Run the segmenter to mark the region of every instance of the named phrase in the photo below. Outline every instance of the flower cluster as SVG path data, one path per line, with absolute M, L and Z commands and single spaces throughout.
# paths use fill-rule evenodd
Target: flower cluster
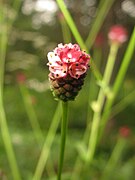
M 115 25 L 111 27 L 109 33 L 108 32 L 108 37 L 111 42 L 120 44 L 124 43 L 127 39 L 127 30 L 121 25 Z
M 53 52 L 49 52 L 47 56 L 48 56 L 49 63 L 47 64 L 49 67 L 50 72 L 53 77 L 58 78 L 65 77 L 69 74 L 72 77 L 76 79 L 78 79 L 82 74 L 86 73 L 87 69 L 88 69 L 88 65 L 90 58 L 90 56 L 83 51 L 81 51 L 79 46 L 76 44 L 72 45 L 70 42 L 69 44 L 62 45 L 64 44 L 59 44 L 57 48 L 55 48 Z
M 47 56 L 48 56 L 48 60 L 49 62 L 47 64 L 49 67 L 50 72 L 49 77 L 51 88 L 52 91 L 55 98 L 64 101 L 74 100 L 76 96 L 81 88 L 83 84 L 85 76 L 89 66 L 88 64 L 90 59 L 90 57 L 85 51 L 81 51 L 79 46 L 77 44 L 73 44 L 69 43 L 69 44 L 62 45 L 64 44 L 60 44 L 55 48 L 53 52 L 49 52 Z

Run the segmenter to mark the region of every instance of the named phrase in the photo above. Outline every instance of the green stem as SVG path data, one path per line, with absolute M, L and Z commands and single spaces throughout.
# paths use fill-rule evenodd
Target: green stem
M 5 16 L 7 12 L 7 9 L 5 8 L 3 3 L 1 1 L 0 6 L 1 4 L 0 11 L 1 9 L 0 15 L 1 13 L 0 22 L 1 27 L 0 42 L 0 124 L 2 136 L 4 144 L 8 159 L 10 167 L 12 172 L 13 178 L 15 180 L 20 180 L 21 178 L 18 166 L 17 165 L 17 164 L 14 151 L 13 148 L 9 131 L 7 123 L 6 116 L 3 103 L 3 95 L 4 79 L 5 61 L 6 53 L 8 38 L 8 26 L 12 24 L 7 24 L 6 18 Z
M 76 40 L 80 45 L 82 49 L 84 49 L 88 51 L 86 46 L 80 34 L 77 29 L 71 16 L 69 12 L 66 7 L 65 2 L 64 4 L 63 0 L 56 0 L 65 18 L 67 22 L 67 23 L 71 29 L 72 32 Z
M 75 24 L 72 18 L 72 17 L 69 12 L 64 2 L 62 1 L 64 0 L 56 0 L 58 5 L 62 12 L 68 25 L 71 30 L 72 34 L 73 32 L 74 38 L 75 38 L 77 42 L 80 46 L 82 49 L 86 50 L 87 53 L 89 53 L 88 49 L 85 44 Z M 93 71 L 94 74 L 97 79 L 102 79 L 102 75 L 101 74 L 97 68 L 95 64 L 92 60 L 93 59 L 91 59 Z
M 61 109 L 60 104 L 58 105 L 53 118 L 51 125 L 49 130 L 45 141 L 43 146 L 41 154 L 39 158 L 35 172 L 32 180 L 40 180 L 45 166 L 50 153 L 51 146 L 53 142 L 57 128 L 58 127 L 59 121 L 61 117 Z
M 67 127 L 68 117 L 67 119 L 68 111 L 68 102 L 62 102 L 63 115 L 62 119 L 61 128 L 61 145 L 60 149 L 61 147 L 60 151 L 59 166 L 57 180 L 61 180 L 62 168 L 63 168 L 64 156 L 65 147 L 66 137 Z
M 35 112 L 33 108 L 30 95 L 27 89 L 24 84 L 21 84 L 19 85 L 20 89 L 24 104 L 28 117 L 30 121 L 31 126 L 33 130 L 34 134 L 38 144 L 41 145 L 41 142 L 43 142 L 43 134 L 39 123 Z
M 60 19 L 61 26 L 62 30 L 64 43 L 70 43 L 72 41 L 71 38 L 71 34 L 68 26 L 63 16 L 63 19 Z
M 116 78 L 115 82 L 113 86 L 113 97 L 108 99 L 107 100 L 104 110 L 101 121 L 100 128 L 99 139 L 100 139 L 102 135 L 106 125 L 108 119 L 111 112 L 111 108 L 117 95 L 123 81 L 125 76 L 130 63 L 132 58 L 131 58 L 133 54 L 133 53 L 135 50 L 135 28 L 134 28 L 131 38 L 124 56 L 124 58 L 122 62 L 121 66 Z
M 101 113 L 103 106 L 105 98 L 105 93 L 101 86 L 98 96 L 98 98 L 96 104 L 96 109 L 95 109 L 92 123 L 91 134 L 89 140 L 87 155 L 88 162 L 89 162 L 90 164 L 93 159 L 94 154 L 96 146 L 98 134 L 99 124 L 101 116 Z M 115 62 L 116 57 L 118 49 L 118 46 L 115 44 L 111 44 L 111 46 L 109 56 L 107 62 L 106 68 L 104 74 L 102 82 L 104 83 L 107 88 L 110 81 L 113 69 Z
M 98 69 L 99 68 L 101 71 L 100 67 L 103 67 L 101 66 L 102 60 L 102 51 L 101 47 L 95 47 L 93 50 L 93 58 L 95 61 L 95 63 Z
M 1 90 L 1 86 L 0 89 L 0 124 L 1 132 L 4 144 L 8 159 L 12 173 L 13 177 L 14 180 L 19 180 L 21 179 L 19 171 L 16 160 L 14 152 L 12 145 L 11 139 L 7 123 L 5 112 L 3 106 L 2 97 Z
M 122 100 L 114 106 L 112 108 L 111 117 L 113 117 L 124 109 L 130 104 L 134 102 L 135 102 L 135 90 L 134 90 L 126 96 L 122 98 Z
M 3 96 L 4 77 L 5 63 L 6 52 L 8 37 L 7 25 L 6 24 L 4 21 L 5 21 L 4 13 L 4 9 L 1 13 L 0 23 L 1 27 L 0 42 L 0 82 L 1 92 Z
M 88 139 L 88 135 L 90 131 L 91 124 L 92 124 L 92 128 L 91 135 L 89 139 L 89 143 L 87 153 L 87 157 L 89 164 L 92 161 L 95 150 L 97 138 L 98 133 L 98 129 L 99 125 L 100 117 L 101 112 L 105 97 L 105 95 L 102 89 L 100 89 L 97 102 L 98 106 L 99 107 L 98 112 L 94 112 L 93 122 L 90 121 L 88 125 L 87 126 L 83 139 L 83 141 L 87 142 L 85 141 Z M 118 48 L 116 45 L 112 45 L 110 49 L 110 52 L 108 57 L 106 69 L 104 75 L 103 82 L 107 84 L 105 85 L 108 85 L 112 72 L 115 61 L 116 56 Z M 74 168 L 74 170 L 72 174 L 72 180 L 77 179 L 78 176 L 79 178 L 79 174 L 82 168 L 82 166 L 79 158 L 77 158 Z M 107 76 L 108 71 L 111 74 Z M 91 103 L 90 100 L 89 103 Z M 91 91 L 90 92 L 91 94 Z
M 113 69 L 115 62 L 116 57 L 119 46 L 117 44 L 113 43 L 112 42 L 110 49 L 109 57 L 108 57 L 106 69 L 104 75 L 104 77 L 103 82 L 104 80 L 107 86 L 109 82 L 110 81 Z
M 103 172 L 103 174 L 101 180 L 107 180 L 113 177 L 112 174 L 113 171 L 116 166 L 117 168 L 117 164 L 122 155 L 122 151 L 123 151 L 127 143 L 126 139 L 120 137 L 117 142 L 112 153 L 110 158 Z
M 111 0 L 107 1 L 109 0 L 104 0 L 104 1 L 98 11 L 97 14 L 96 18 L 94 19 L 94 23 L 92 25 L 92 29 L 91 29 L 86 41 L 86 46 L 90 49 L 92 46 L 99 31 L 102 25 L 104 20 L 112 5 L 115 0 Z
M 99 87 L 97 86 L 95 77 L 92 72 L 91 74 L 89 86 L 89 96 L 88 105 L 87 120 L 87 125 L 88 127 L 86 128 L 90 129 L 91 125 L 92 115 L 93 117 L 93 112 L 91 107 L 91 103 L 96 99 L 98 92 Z M 101 60 L 102 56 L 101 49 L 97 48 L 94 48 L 93 57 L 94 61 L 95 59 L 95 65 L 96 63 L 97 67 L 100 67 Z M 84 139 L 87 139 L 89 132 L 89 130 L 86 130 L 84 135 Z

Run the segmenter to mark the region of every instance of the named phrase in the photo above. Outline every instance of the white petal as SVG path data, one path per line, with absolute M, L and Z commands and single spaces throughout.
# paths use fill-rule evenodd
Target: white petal
M 47 56 L 48 58 L 49 63 L 53 63 L 52 64 L 56 62 L 61 61 L 59 57 L 57 55 L 56 56 L 54 52 L 49 52 Z

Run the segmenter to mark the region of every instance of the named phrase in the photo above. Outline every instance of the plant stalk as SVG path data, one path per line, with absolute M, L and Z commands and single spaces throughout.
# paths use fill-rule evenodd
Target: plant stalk
M 66 138 L 67 127 L 68 119 L 67 114 L 68 116 L 68 102 L 62 102 L 62 108 L 63 112 L 61 126 L 61 140 L 60 153 L 59 162 L 59 166 L 57 180 L 61 180 L 61 176 L 63 167 L 64 157 L 65 148 Z
M 91 27 L 92 27 L 87 38 L 86 43 L 85 43 L 88 48 L 90 49 L 92 46 L 98 33 L 100 29 L 107 14 L 112 6 L 112 4 L 113 4 L 115 0 L 111 0 L 107 1 L 109 0 L 104 0 L 101 4 L 98 10 L 96 18 L 95 17 L 94 22 Z
M 38 144 L 41 145 L 41 142 L 43 142 L 43 135 L 40 125 L 38 121 L 37 116 L 34 110 L 32 105 L 31 98 L 27 89 L 24 84 L 20 83 L 22 84 L 19 84 L 19 86 L 23 100 L 24 104 L 29 120 L 34 133 L 36 139 Z
M 107 100 L 104 110 L 102 117 L 100 126 L 99 139 L 100 139 L 102 135 L 106 125 L 108 119 L 111 112 L 111 108 L 118 93 L 122 83 L 124 79 L 128 68 L 132 58 L 133 53 L 135 50 L 135 27 L 134 29 L 128 45 L 127 49 L 125 53 L 124 58 L 122 62 L 121 66 L 116 78 L 115 82 L 113 86 L 112 93 L 113 91 L 113 97 L 108 99 Z
M 5 62 L 6 54 L 8 39 L 8 35 L 9 31 L 8 27 L 12 25 L 13 24 L 8 24 L 8 22 L 6 20 L 7 10 L 4 6 L 4 4 L 2 1 L 0 4 L 1 5 L 1 9 L 0 10 L 2 10 L 0 13 L 1 14 L 0 21 L 1 30 L 0 37 L 0 125 L 2 137 L 5 148 L 7 155 L 7 156 L 13 177 L 14 180 L 20 180 L 21 178 L 21 177 L 18 166 L 17 164 L 15 155 L 10 134 L 8 127 L 6 116 L 4 108 L 3 97 L 4 80 Z
M 127 143 L 126 139 L 125 139 L 121 137 L 120 136 L 116 144 L 109 160 L 107 163 L 107 164 L 103 172 L 103 174 L 101 180 L 107 180 L 111 178 L 112 176 L 113 178 L 112 174 L 115 167 L 117 167 L 117 164 L 120 159 L 122 155 L 122 152 L 125 148 Z
M 59 121 L 61 117 L 61 111 L 60 104 L 58 104 L 57 108 L 54 115 L 50 128 L 46 137 L 46 139 L 43 146 L 40 157 L 39 158 L 35 172 L 32 180 L 40 180 L 45 166 L 49 156 L 50 152 L 51 146 L 53 142 L 55 135 L 59 122 Z
M 106 96 L 103 88 L 101 87 L 99 91 L 98 98 L 96 102 L 96 109 L 94 111 L 93 119 L 92 123 L 91 134 L 89 140 L 88 148 L 87 153 L 87 157 L 88 163 L 90 163 L 92 162 L 95 151 L 97 141 L 99 126 L 100 121 L 101 117 L 102 107 L 103 109 L 104 101 Z M 111 44 L 110 51 L 108 58 L 107 63 L 104 74 L 102 82 L 105 84 L 106 88 L 109 87 L 109 84 L 113 70 L 118 49 L 118 48 L 117 44 Z
M 62 12 L 68 25 L 71 30 L 72 34 L 73 32 L 74 38 L 75 38 L 77 42 L 80 46 L 82 49 L 86 50 L 86 51 L 89 55 L 89 51 L 86 45 L 85 44 L 85 43 L 82 38 L 74 22 L 71 15 L 70 14 L 63 0 L 56 0 L 58 5 Z M 94 60 L 93 62 L 91 57 L 92 66 L 94 70 L 93 71 L 93 72 L 95 76 L 98 80 L 101 79 L 102 79 L 102 75 L 101 74 L 97 68 L 94 62 Z

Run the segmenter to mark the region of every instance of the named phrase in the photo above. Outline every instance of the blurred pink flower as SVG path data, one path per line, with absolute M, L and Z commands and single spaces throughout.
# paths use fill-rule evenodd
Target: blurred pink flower
M 113 43 L 117 43 L 120 44 L 124 43 L 127 39 L 128 34 L 126 29 L 121 25 L 115 25 L 111 27 L 109 32 L 108 35 L 109 40 Z
M 127 126 L 122 126 L 119 130 L 119 132 L 120 136 L 125 138 L 129 137 L 129 136 L 131 133 L 131 129 Z
M 22 84 L 23 83 L 26 81 L 26 77 L 25 74 L 21 73 L 20 73 L 18 74 L 17 75 L 17 82 Z
M 96 38 L 94 43 L 95 47 L 101 47 L 103 45 L 104 41 L 104 37 L 102 33 L 99 33 L 96 37 Z

